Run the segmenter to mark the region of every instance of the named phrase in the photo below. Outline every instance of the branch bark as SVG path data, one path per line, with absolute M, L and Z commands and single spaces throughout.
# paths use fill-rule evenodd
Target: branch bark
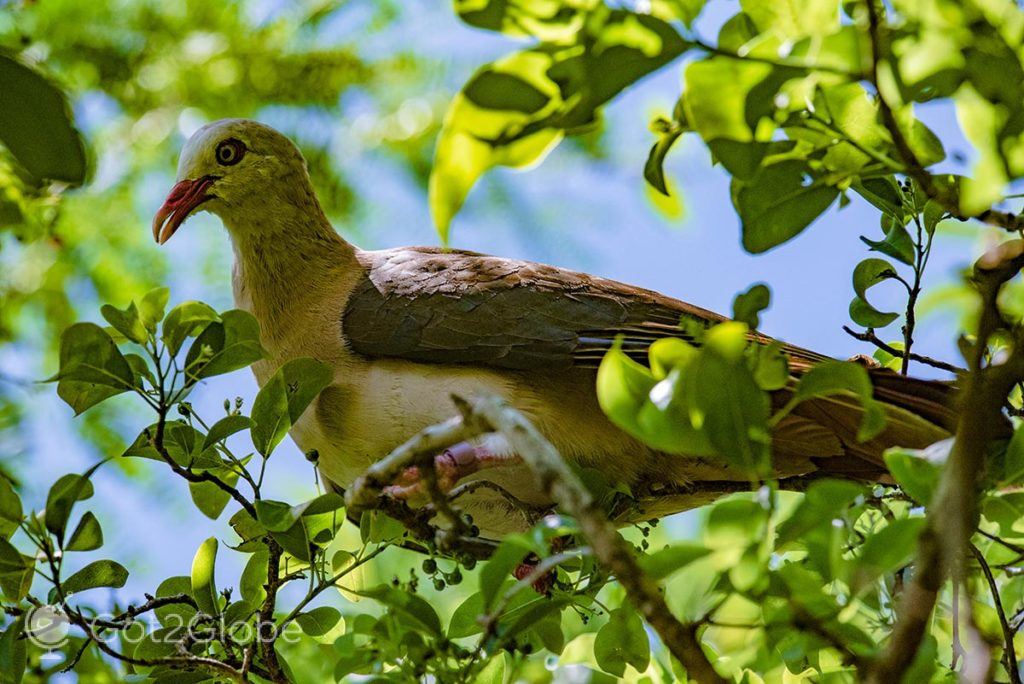
M 982 300 L 977 337 L 963 385 L 960 416 L 952 449 L 938 487 L 930 503 L 926 528 L 920 537 L 914 575 L 900 602 L 899 617 L 884 651 L 871 668 L 867 681 L 879 684 L 900 680 L 913 661 L 923 639 L 939 590 L 947 577 L 962 586 L 966 575 L 966 558 L 977 520 L 977 493 L 980 480 L 986 470 L 988 446 L 1007 429 L 1003 408 L 1010 390 L 1024 377 L 1024 330 L 1014 330 L 1014 345 L 1006 361 L 999 365 L 983 367 L 988 340 L 1005 325 L 996 300 L 1003 285 L 1024 267 L 1024 242 L 1016 245 L 1005 243 L 990 254 L 983 256 L 975 267 L 975 284 Z
M 690 678 L 697 682 L 718 684 L 726 681 L 714 668 L 703 651 L 697 635 L 697 626 L 682 623 L 670 612 L 657 584 L 640 569 L 633 552 L 594 501 L 583 484 L 569 468 L 556 450 L 522 414 L 493 397 L 482 397 L 458 401 L 465 421 L 502 434 L 532 471 L 541 489 L 575 518 L 600 564 L 614 574 L 639 612 L 659 635 L 668 649 L 685 667 Z

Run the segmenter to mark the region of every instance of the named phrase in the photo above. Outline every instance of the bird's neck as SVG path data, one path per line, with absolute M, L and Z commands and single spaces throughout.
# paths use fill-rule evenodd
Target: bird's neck
M 314 196 L 311 202 L 286 201 L 282 198 L 267 202 L 266 210 L 251 213 L 248 218 L 224 218 L 230 234 L 235 254 L 233 285 L 236 306 L 250 311 L 260 323 L 265 342 L 271 345 L 290 337 L 293 330 L 302 329 L 304 318 L 321 305 L 321 300 L 335 290 L 338 282 L 355 276 L 357 270 L 356 249 L 337 234 L 324 215 Z

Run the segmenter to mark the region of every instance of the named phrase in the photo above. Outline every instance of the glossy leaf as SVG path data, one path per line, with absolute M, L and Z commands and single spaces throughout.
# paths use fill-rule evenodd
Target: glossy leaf
M 762 168 L 748 181 L 734 181 L 733 203 L 742 221 L 743 245 L 746 250 L 753 253 L 761 253 L 788 241 L 800 233 L 832 205 L 840 193 L 837 189 L 809 178 L 805 164 L 799 161 L 783 161 Z
M 90 563 L 64 580 L 63 587 L 65 595 L 71 595 L 95 588 L 119 588 L 125 585 L 129 572 L 120 564 L 111 560 L 100 560 Z
M 333 375 L 330 366 L 310 358 L 298 358 L 287 362 L 263 385 L 254 402 L 252 412 L 253 426 L 251 432 L 254 444 L 259 452 L 265 456 L 269 456 L 317 395 L 332 382 Z
M 135 302 L 131 302 L 124 311 L 106 303 L 101 308 L 101 313 L 113 328 L 130 340 L 137 343 L 144 343 L 148 338 L 148 333 Z
M 210 537 L 201 544 L 193 558 L 191 574 L 191 592 L 200 610 L 209 615 L 216 615 L 219 611 L 219 605 L 218 594 L 215 583 L 215 570 L 218 541 L 216 537 Z
M 60 370 L 51 380 L 58 380 L 58 395 L 79 414 L 110 397 L 132 389 L 135 385 L 135 374 L 129 364 L 107 332 L 97 325 L 90 323 L 77 323 L 67 328 L 61 335 L 60 356 Z
M 193 343 L 188 352 L 184 366 L 187 384 L 193 383 L 200 379 L 222 374 L 243 368 L 263 358 L 265 353 L 260 343 L 259 324 L 250 313 L 237 309 L 224 312 L 220 315 L 220 321 L 209 322 Z
M 23 508 L 20 498 L 9 480 L 0 474 L 0 538 L 8 538 L 17 528 L 23 517 Z
M 855 322 L 868 328 L 883 327 L 894 321 L 899 314 L 892 312 L 883 312 L 876 309 L 868 302 L 866 293 L 868 289 L 881 282 L 895 277 L 896 273 L 892 265 L 885 260 L 874 258 L 862 260 L 855 268 L 853 274 L 853 286 L 856 296 L 850 306 L 850 317 Z
M 92 512 L 86 512 L 81 519 L 72 534 L 68 542 L 65 546 L 65 551 L 87 551 L 94 550 L 102 546 L 103 542 L 103 538 L 102 529 L 98 521 Z
M 198 301 L 186 301 L 176 306 L 168 313 L 163 321 L 161 333 L 161 338 L 172 356 L 177 354 L 186 338 L 197 335 L 209 324 L 220 319 L 216 311 L 206 304 Z
M 89 478 L 98 466 L 94 466 L 85 475 L 73 474 L 68 474 L 61 477 L 53 484 L 48 492 L 44 517 L 46 528 L 62 542 L 64 538 L 65 530 L 72 508 L 76 502 L 88 499 L 93 496 L 94 488 Z

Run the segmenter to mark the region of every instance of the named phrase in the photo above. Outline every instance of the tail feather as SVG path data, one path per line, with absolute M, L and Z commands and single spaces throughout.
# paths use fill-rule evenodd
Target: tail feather
M 863 415 L 860 401 L 851 394 L 840 394 L 806 401 L 797 406 L 792 415 L 794 422 L 791 426 L 785 421 L 779 426 L 774 443 L 776 457 L 781 471 L 793 470 L 789 460 L 796 456 L 813 464 L 811 471 L 817 476 L 824 475 L 885 483 L 892 482 L 884 462 L 884 451 L 895 446 L 919 449 L 951 436 L 955 429 L 958 416 L 955 384 L 903 376 L 886 369 L 869 369 L 874 388 L 874 397 L 884 408 L 887 422 L 881 433 L 868 440 L 861 441 L 857 438 Z M 783 390 L 773 399 L 780 405 L 789 399 L 790 390 Z M 814 429 L 800 423 L 809 423 Z

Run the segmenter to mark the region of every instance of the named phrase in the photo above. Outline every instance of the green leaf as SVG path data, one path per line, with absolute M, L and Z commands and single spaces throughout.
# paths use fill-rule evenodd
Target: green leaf
M 599 403 L 612 422 L 625 431 L 655 448 L 673 453 L 684 453 L 691 456 L 705 456 L 714 454 L 715 450 L 708 436 L 694 425 L 691 419 L 692 402 L 687 383 L 688 371 L 697 361 L 699 355 L 696 349 L 682 340 L 657 340 L 649 350 L 652 369 L 657 370 L 658 376 L 626 355 L 617 344 L 606 354 L 598 370 L 597 387 Z
M 489 611 L 494 606 L 503 585 L 511 576 L 512 572 L 532 551 L 529 545 L 518 535 L 506 538 L 482 568 L 479 575 L 479 585 L 485 611 Z
M 737 295 L 733 302 L 733 319 L 745 323 L 751 330 L 756 330 L 760 326 L 759 314 L 770 306 L 770 293 L 769 287 L 761 282 L 752 286 L 746 291 Z
M 259 324 L 251 313 L 237 309 L 224 312 L 220 315 L 220 321 L 209 322 L 193 343 L 186 356 L 185 364 L 186 384 L 191 384 L 200 379 L 219 375 L 243 368 L 263 358 L 266 354 L 260 343 Z
M 65 551 L 87 551 L 94 550 L 102 546 L 103 542 L 102 529 L 98 521 L 92 512 L 86 512 L 72 534 L 69 541 L 65 546 Z
M 101 313 L 111 326 L 129 340 L 141 344 L 148 340 L 148 332 L 142 320 L 135 302 L 131 302 L 124 311 L 109 304 L 104 304 L 101 308 Z
M 142 298 L 138 304 L 139 316 L 145 327 L 150 333 L 155 333 L 158 325 L 164 318 L 166 307 L 169 300 L 169 288 L 161 286 L 148 291 Z
M 719 456 L 741 472 L 753 475 L 764 475 L 770 465 L 770 438 L 768 426 L 770 411 L 770 398 L 757 384 L 743 354 L 746 341 L 746 326 L 736 322 L 720 324 L 709 330 L 698 361 L 687 370 L 686 377 L 691 423 L 705 434 Z
M 594 654 L 598 664 L 603 670 L 619 677 L 623 677 L 627 664 L 642 673 L 646 670 L 650 661 L 650 647 L 649 640 L 640 616 L 632 607 L 624 605 L 611 611 L 608 621 L 598 632 L 594 644 Z
M 46 528 L 57 537 L 58 541 L 63 543 L 65 530 L 73 505 L 78 501 L 86 500 L 93 496 L 94 491 L 90 478 L 99 464 L 95 464 L 85 475 L 69 474 L 62 476 L 53 484 L 48 492 L 44 520 Z
M 691 542 L 680 542 L 654 552 L 641 558 L 640 563 L 641 567 L 650 578 L 656 580 L 663 579 L 693 562 L 708 555 L 711 551 L 701 544 Z
M 711 548 L 720 548 L 743 549 L 760 541 L 767 521 L 767 511 L 756 502 L 748 499 L 728 499 L 717 503 L 709 510 L 704 530 L 704 541 Z
M 740 7 L 750 18 L 761 32 L 767 32 L 784 39 L 791 40 L 813 35 L 820 36 L 829 34 L 839 28 L 839 4 L 825 0 L 807 0 L 798 3 L 788 2 L 767 2 L 759 0 L 741 0 Z
M 21 684 L 27 665 L 27 640 L 23 638 L 25 617 L 18 617 L 11 622 L 4 631 L 0 633 L 0 684 Z
M 801 232 L 830 207 L 840 193 L 837 189 L 809 178 L 805 164 L 801 161 L 783 161 L 760 168 L 749 181 L 734 180 L 733 204 L 741 217 L 744 249 L 752 253 L 761 253 L 790 240 Z
M 887 261 L 876 258 L 870 258 L 862 261 L 855 267 L 852 278 L 853 286 L 856 296 L 850 306 L 850 316 L 853 321 L 863 326 L 873 328 L 886 326 L 898 318 L 898 314 L 894 312 L 882 312 L 876 309 L 868 302 L 866 293 L 868 289 L 885 280 L 894 278 L 896 274 L 894 267 Z
M 922 505 L 929 505 L 941 476 L 941 471 L 951 445 L 951 440 L 943 440 L 923 450 L 914 450 L 899 448 L 891 449 L 885 452 L 884 459 L 889 472 L 906 494 Z
M 450 222 L 479 178 L 494 166 L 521 167 L 538 162 L 567 134 L 595 125 L 598 109 L 629 85 L 680 55 L 688 45 L 671 25 L 655 17 L 616 9 L 590 13 L 586 20 L 569 28 L 569 35 L 576 35 L 578 50 L 543 44 L 505 57 L 477 71 L 448 108 L 438 140 L 427 194 L 434 222 L 443 242 L 447 242 Z M 470 14 L 494 30 L 509 28 L 504 18 L 507 5 L 483 10 L 476 4 Z
M 136 642 L 131 653 L 133 658 L 144 660 L 153 660 L 173 656 L 177 651 L 177 644 L 182 641 L 186 633 L 184 629 L 173 627 L 168 628 L 159 628 L 147 634 Z
M 220 319 L 216 311 L 206 304 L 198 301 L 186 301 L 174 307 L 167 315 L 163 322 L 162 329 L 162 339 L 170 354 L 176 356 L 186 338 L 197 335 L 209 324 Z
M 443 634 L 440 622 L 436 612 L 430 604 L 418 595 L 387 585 L 381 585 L 374 588 L 364 589 L 356 593 L 362 596 L 374 599 L 384 604 L 414 629 L 424 632 L 431 636 L 441 638 Z
M 0 538 L 8 538 L 17 528 L 23 517 L 23 510 L 20 498 L 7 478 L 0 474 Z
M 215 569 L 218 541 L 215 537 L 210 537 L 201 544 L 193 559 L 191 575 L 191 592 L 200 610 L 209 615 L 216 615 L 219 611 L 218 595 L 215 583 Z
M 255 424 L 249 417 L 238 414 L 232 414 L 221 419 L 211 426 L 208 433 L 203 442 L 203 451 L 226 439 L 236 433 L 250 428 Z
M 770 139 L 770 130 L 766 133 L 760 129 L 761 120 L 771 115 L 775 95 L 785 79 L 780 77 L 784 71 L 775 71 L 771 65 L 723 57 L 712 57 L 690 63 L 685 70 L 684 108 L 687 121 L 706 143 L 718 140 L 727 140 L 748 143 L 755 141 L 766 142 Z
M 336 608 L 328 606 L 321 606 L 310 611 L 301 613 L 296 617 L 296 621 L 304 633 L 309 636 L 314 637 L 322 636 L 334 629 L 341 619 L 341 614 Z
M 506 0 L 455 0 L 454 9 L 463 22 L 475 27 L 500 32 L 517 37 L 535 37 L 543 41 L 555 41 L 571 39 L 577 32 L 579 24 L 586 13 L 587 4 L 582 4 L 578 7 L 570 5 L 548 5 L 541 3 L 532 3 L 510 2 Z
M 113 560 L 99 560 L 89 564 L 68 578 L 63 583 L 64 594 L 69 596 L 94 588 L 120 588 L 125 585 L 129 572 L 123 566 Z
M 268 570 L 267 565 L 269 558 L 269 551 L 265 548 L 256 551 L 250 556 L 243 570 L 239 583 L 240 596 L 251 605 L 262 605 L 266 595 L 264 587 L 268 578 Z
M 448 639 L 456 639 L 474 635 L 483 632 L 483 625 L 478 621 L 486 612 L 483 593 L 478 591 L 472 594 L 457 607 L 450 620 L 447 633 Z
M 131 389 L 135 386 L 135 373 L 108 333 L 99 326 L 92 323 L 77 323 L 67 328 L 61 336 L 59 373 L 50 380 L 58 380 L 58 395 L 78 414 L 110 397 Z
M 28 596 L 35 578 L 35 569 L 36 561 L 35 557 L 22 554 L 21 559 L 23 566 L 21 570 L 10 570 L 13 566 L 10 560 L 6 563 L 0 559 L 0 590 L 11 602 L 20 603 Z M 0 549 L 0 556 L 9 555 L 12 547 L 8 546 Z M 9 568 L 6 572 L 1 568 L 5 567 Z
M 1005 484 L 1010 485 L 1019 484 L 1024 482 L 1024 427 L 1017 426 L 1007 446 L 1004 460 L 1003 473 L 1000 481 Z
M 219 518 L 224 509 L 231 500 L 231 495 L 212 482 L 189 482 L 190 495 L 197 508 L 206 516 L 212 520 Z M 239 477 L 237 470 L 226 468 L 215 473 L 221 480 L 232 487 L 237 484 Z
M 649 184 L 659 192 L 667 197 L 670 193 L 665 179 L 663 166 L 665 158 L 672 147 L 684 131 L 681 127 L 671 125 L 659 135 L 658 139 L 651 149 L 644 167 L 644 177 Z
M 866 493 L 865 486 L 859 483 L 836 480 L 827 480 L 813 483 L 808 489 L 800 503 L 778 527 L 778 545 L 800 540 L 825 521 L 829 523 L 838 517 L 849 506 Z
M 10 575 L 15 574 L 20 575 L 28 566 L 22 554 L 6 539 L 0 537 L 0 575 Z
M 903 210 L 902 194 L 897 186 L 897 180 L 891 176 L 886 177 L 865 179 L 852 185 L 853 190 L 878 209 L 889 216 L 902 216 Z
M 251 432 L 254 445 L 263 456 L 268 457 L 309 405 L 321 391 L 331 383 L 333 376 L 330 366 L 310 358 L 298 358 L 287 362 L 264 384 L 253 403 L 252 414 L 253 425 Z
M 883 215 L 883 226 L 886 226 L 884 239 L 880 241 L 874 241 L 862 236 L 859 238 L 873 250 L 896 259 L 908 265 L 913 265 L 916 255 L 914 243 L 902 221 L 888 215 Z
M 83 140 L 73 125 L 70 109 L 62 92 L 39 73 L 5 55 L 0 55 L 0 90 L 8 94 L 0 111 L 0 140 L 23 167 L 38 180 L 46 179 L 78 184 L 85 180 L 87 167 Z
M 479 672 L 474 680 L 475 684 L 504 684 L 506 671 L 507 667 L 506 662 L 506 654 L 500 653 L 489 661 Z
M 775 391 L 784 388 L 789 382 L 790 374 L 788 358 L 780 343 L 774 341 L 767 344 L 754 345 L 752 349 L 755 356 L 754 377 L 756 383 L 762 390 Z
M 914 557 L 917 547 L 917 540 L 926 522 L 924 518 L 896 519 L 880 530 L 870 535 L 861 547 L 854 582 L 855 587 L 860 587 L 880 576 L 891 572 L 909 563 Z
M 267 529 L 255 519 L 251 517 L 245 509 L 239 509 L 229 520 L 229 524 L 241 540 L 241 544 L 235 548 L 240 551 L 249 553 L 266 548 L 260 539 L 267 534 Z
M 602 409 L 616 425 L 635 435 L 640 429 L 637 416 L 657 382 L 649 370 L 631 359 L 616 344 L 605 356 L 600 365 L 597 378 L 597 394 Z
M 154 611 L 159 622 L 164 627 L 181 629 L 188 627 L 197 613 L 196 609 L 187 603 L 174 603 L 159 607 Z M 158 598 L 166 598 L 174 596 L 192 596 L 192 586 L 191 579 L 186 576 L 174 576 L 166 579 L 160 583 L 154 595 Z
M 266 529 L 275 532 L 285 532 L 293 526 L 301 515 L 301 511 L 284 502 L 262 499 L 255 502 L 258 520 Z

